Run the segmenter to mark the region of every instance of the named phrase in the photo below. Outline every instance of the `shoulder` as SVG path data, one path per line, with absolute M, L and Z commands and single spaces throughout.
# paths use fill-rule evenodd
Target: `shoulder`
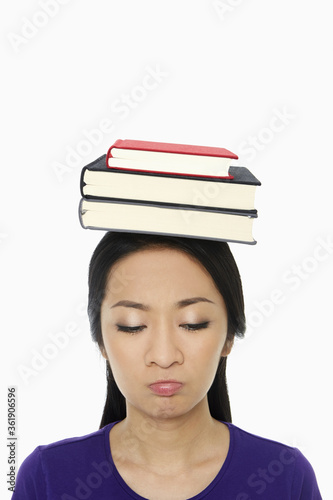
M 278 441 L 255 434 L 240 428 L 233 424 L 227 423 L 230 432 L 230 436 L 236 446 L 244 451 L 246 450 L 251 451 L 251 455 L 254 456 L 258 454 L 262 457 L 267 457 L 271 456 L 277 457 L 281 456 L 282 461 L 290 461 L 291 464 L 295 459 L 296 448 Z
M 239 470 L 244 470 L 246 486 L 248 490 L 260 494 L 266 491 L 266 494 L 273 487 L 285 488 L 286 493 L 291 494 L 291 498 L 303 499 L 321 499 L 314 471 L 311 465 L 307 459 L 299 449 L 277 441 L 254 434 L 239 428 L 233 424 L 227 423 L 230 433 L 230 451 L 234 458 L 234 463 L 237 463 Z
M 41 445 L 35 448 L 33 452 L 25 458 L 20 467 L 16 479 L 15 492 L 12 498 L 15 500 L 28 499 L 33 498 L 38 500 L 47 498 L 46 491 L 46 484 L 50 485 L 50 480 L 55 483 L 60 487 L 65 484 L 69 475 L 78 474 L 86 469 L 95 460 L 106 460 L 108 453 L 106 437 L 112 424 L 109 425 L 99 430 L 83 436 L 68 438 L 45 445 Z
M 34 462 L 41 461 L 43 466 L 56 462 L 58 459 L 70 461 L 74 455 L 77 461 L 84 461 L 86 456 L 90 454 L 92 450 L 103 445 L 106 429 L 111 426 L 107 426 L 102 429 L 82 436 L 68 438 L 45 445 L 41 445 L 36 448 L 31 455 L 28 456 L 26 460 L 31 463 Z

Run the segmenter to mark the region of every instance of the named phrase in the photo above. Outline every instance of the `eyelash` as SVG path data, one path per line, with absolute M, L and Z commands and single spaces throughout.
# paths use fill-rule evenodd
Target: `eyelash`
M 140 332 L 141 331 L 146 327 L 144 326 L 136 326 L 132 327 L 128 326 L 120 325 L 117 324 L 117 330 L 120 331 L 133 335 Z M 187 324 L 179 325 L 190 331 L 197 331 L 201 329 L 204 329 L 208 327 L 210 322 L 208 321 L 204 322 L 195 324 Z
M 130 327 L 129 326 L 115 325 L 117 326 L 117 330 L 120 331 L 128 333 L 133 335 L 143 330 L 146 327 L 142 326 Z
M 189 324 L 179 325 L 190 331 L 196 331 L 202 329 L 204 329 L 208 327 L 210 322 L 208 321 L 204 322 L 195 324 Z

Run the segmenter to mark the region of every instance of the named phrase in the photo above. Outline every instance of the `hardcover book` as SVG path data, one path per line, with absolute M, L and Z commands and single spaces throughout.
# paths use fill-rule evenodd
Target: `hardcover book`
M 81 193 L 83 197 L 90 198 L 128 199 L 133 201 L 180 204 L 192 207 L 196 206 L 248 210 L 254 210 L 254 204 L 256 187 L 260 185 L 260 181 L 245 167 L 232 167 L 228 168 L 233 179 L 210 178 L 199 176 L 179 175 L 160 173 L 130 171 L 122 169 L 109 169 L 106 164 L 106 154 L 83 168 L 81 176 Z
M 224 148 L 167 143 L 132 140 L 123 140 L 119 139 L 110 147 L 107 153 L 106 163 L 109 168 L 117 168 L 153 172 L 176 173 L 180 175 L 223 177 L 230 177 L 228 170 L 232 161 L 238 159 L 237 155 Z
M 149 233 L 229 241 L 255 244 L 252 234 L 252 226 L 253 220 L 257 215 L 256 211 L 251 213 L 238 210 L 198 209 L 191 209 L 181 205 L 175 206 L 149 203 L 140 203 L 124 200 L 120 201 L 89 199 L 82 198 L 79 208 L 79 216 L 81 224 L 84 228 L 116 231 Z

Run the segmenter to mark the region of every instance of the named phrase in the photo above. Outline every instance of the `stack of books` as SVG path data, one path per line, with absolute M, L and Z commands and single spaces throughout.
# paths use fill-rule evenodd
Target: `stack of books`
M 131 140 L 117 140 L 106 153 L 82 169 L 80 185 L 82 198 L 80 203 L 79 214 L 81 225 L 85 228 L 129 232 L 137 232 L 189 237 L 256 244 L 252 234 L 253 219 L 257 217 L 257 211 L 254 207 L 255 191 L 260 182 L 247 168 L 239 166 L 231 166 L 232 161 L 239 159 L 235 154 L 223 148 Z

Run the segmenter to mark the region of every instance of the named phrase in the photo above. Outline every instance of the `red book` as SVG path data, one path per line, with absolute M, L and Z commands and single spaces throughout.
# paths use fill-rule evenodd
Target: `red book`
M 227 178 L 232 179 L 228 172 L 230 166 L 233 160 L 237 160 L 238 156 L 224 148 L 216 147 L 166 143 L 146 141 L 130 140 L 124 140 L 118 139 L 109 149 L 106 156 L 106 163 L 108 168 L 126 170 L 131 170 L 144 172 L 206 177 Z

